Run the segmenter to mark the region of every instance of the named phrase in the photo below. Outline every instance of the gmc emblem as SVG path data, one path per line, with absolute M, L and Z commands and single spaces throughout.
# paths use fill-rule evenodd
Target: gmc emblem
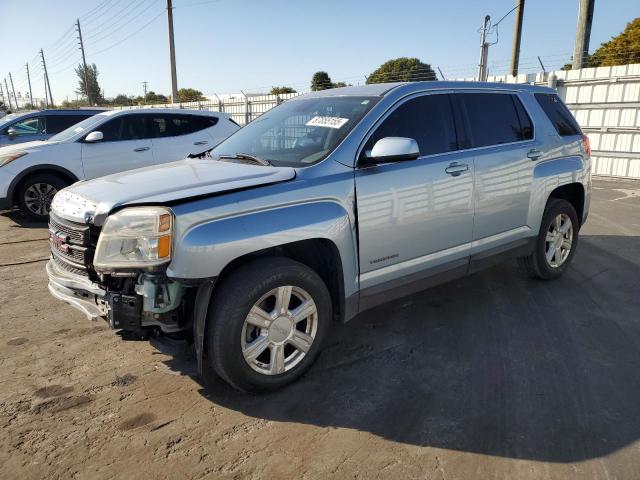
M 64 253 L 68 253 L 70 247 L 66 243 L 68 237 L 59 232 L 50 231 L 50 241 L 52 245 L 55 249 Z

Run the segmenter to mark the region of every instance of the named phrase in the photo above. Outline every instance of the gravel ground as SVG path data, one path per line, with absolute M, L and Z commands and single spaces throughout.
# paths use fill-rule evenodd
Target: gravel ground
M 62 478 L 373 478 L 470 479 L 483 478 L 640 479 L 640 225 L 640 182 L 596 179 L 591 212 L 571 269 L 559 281 L 543 283 L 524 279 L 512 262 L 375 309 L 342 326 L 336 324 L 317 363 L 299 383 L 271 395 L 247 396 L 235 392 L 217 379 L 204 386 L 194 374 L 194 359 L 186 343 L 163 338 L 146 341 L 125 341 L 100 321 L 92 322 L 48 294 L 43 261 L 47 256 L 46 227 L 25 223 L 15 212 L 0 213 L 0 477 L 9 479 Z

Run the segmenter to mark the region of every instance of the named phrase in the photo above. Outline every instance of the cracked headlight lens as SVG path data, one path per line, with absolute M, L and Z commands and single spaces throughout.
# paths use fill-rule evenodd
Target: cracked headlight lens
M 102 229 L 98 242 L 93 264 L 98 269 L 154 267 L 169 262 L 171 257 L 173 222 L 173 215 L 169 209 L 162 207 L 133 207 L 124 209 L 108 217 Z

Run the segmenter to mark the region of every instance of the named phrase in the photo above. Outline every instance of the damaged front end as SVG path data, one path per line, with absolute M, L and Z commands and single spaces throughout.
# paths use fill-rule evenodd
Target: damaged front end
M 165 273 L 167 264 L 171 260 L 173 219 L 170 210 L 162 207 L 135 207 L 122 210 L 109 217 L 102 228 L 91 224 L 71 221 L 52 212 L 50 216 L 50 233 L 51 257 L 46 268 L 49 279 L 49 289 L 52 295 L 83 312 L 89 318 L 104 317 L 111 327 L 144 336 L 155 331 L 171 334 L 192 331 L 189 326 L 192 312 L 188 309 L 193 302 L 187 301 L 190 296 L 195 294 L 191 288 L 167 277 Z

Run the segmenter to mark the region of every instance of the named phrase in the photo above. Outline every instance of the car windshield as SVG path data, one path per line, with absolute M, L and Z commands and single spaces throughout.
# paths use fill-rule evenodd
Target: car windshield
M 55 135 L 50 138 L 49 141 L 57 142 L 62 141 L 66 141 L 72 138 L 79 133 L 87 131 L 91 129 L 99 123 L 105 119 L 105 115 L 98 114 L 87 118 L 81 122 L 77 123 Z
M 25 118 L 27 114 L 23 112 L 19 112 L 21 113 L 16 113 L 8 114 L 1 118 L 0 119 L 0 128 L 13 121 L 19 118 L 24 116 Z
M 285 166 L 302 167 L 311 165 L 325 158 L 347 135 L 377 101 L 379 97 L 343 97 L 327 97 L 291 100 L 267 112 L 237 132 L 211 151 L 214 158 L 227 157 L 237 155 L 246 157 L 251 156 L 266 160 L 276 166 Z

